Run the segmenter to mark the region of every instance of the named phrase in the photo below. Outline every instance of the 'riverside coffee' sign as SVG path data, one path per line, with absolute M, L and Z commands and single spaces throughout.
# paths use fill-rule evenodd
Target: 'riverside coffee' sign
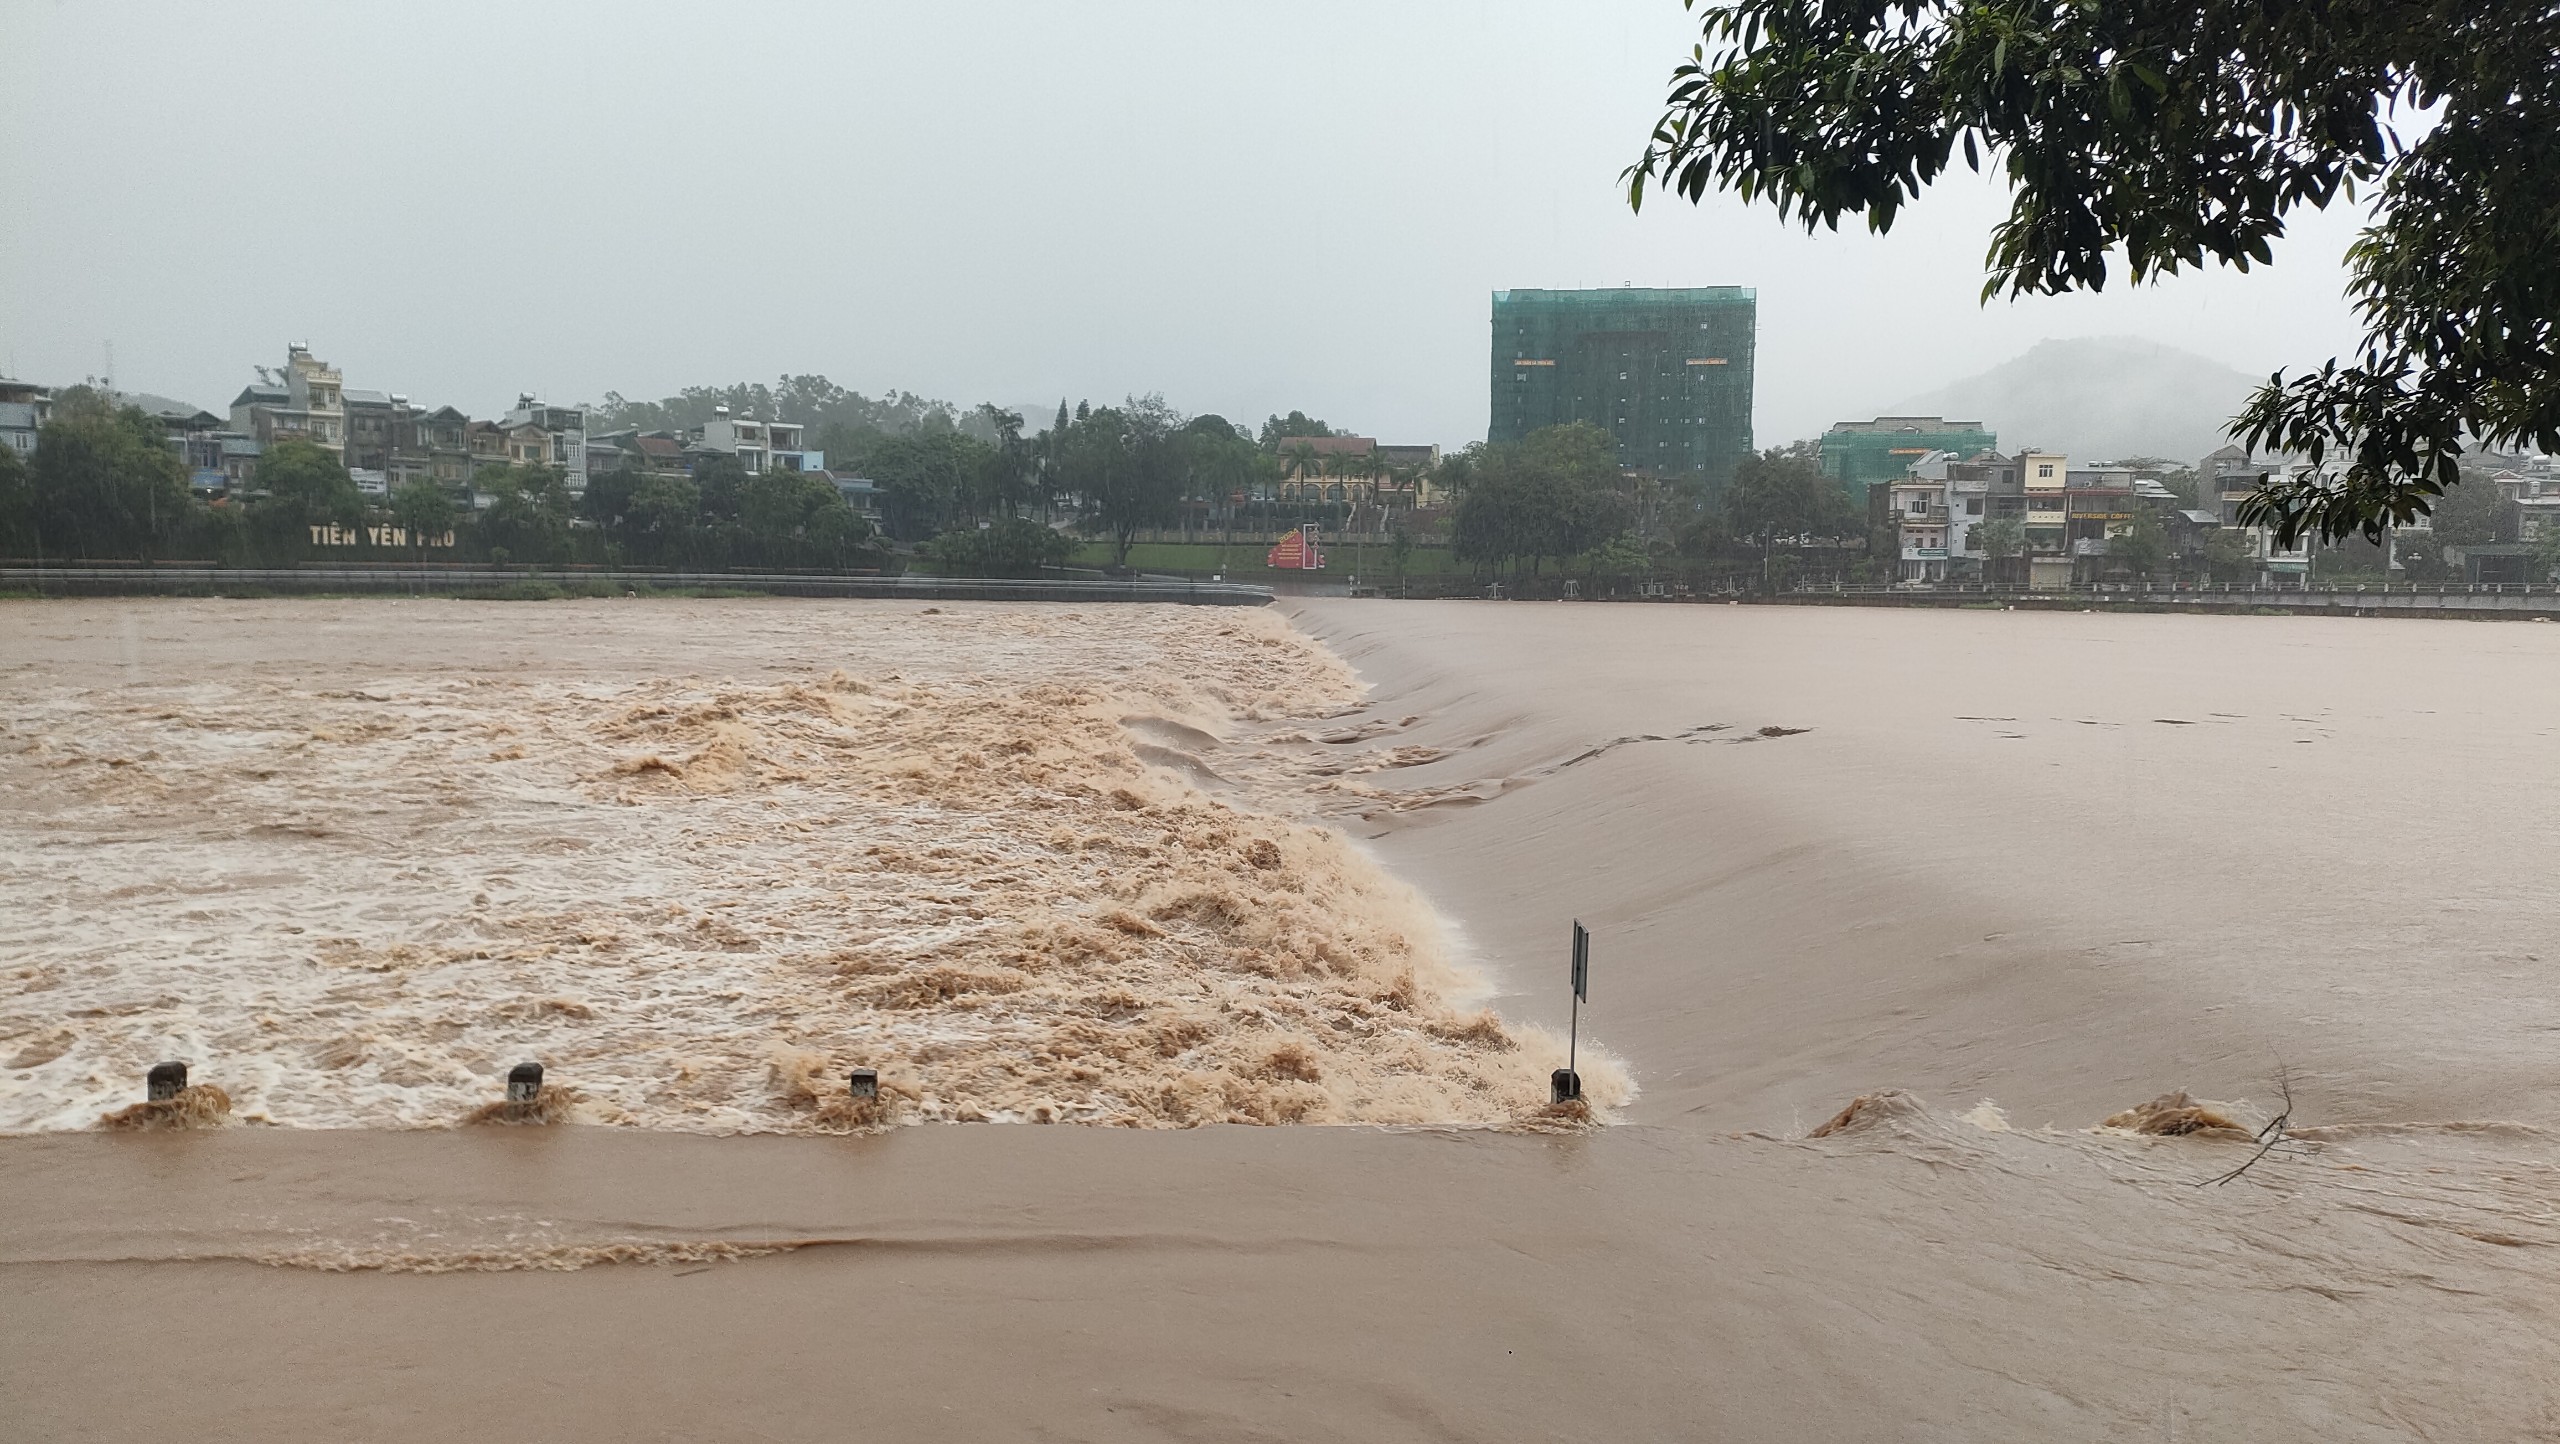
M 353 547 L 362 545 L 397 548 L 416 546 L 423 548 L 450 548 L 456 545 L 456 532 L 449 530 L 439 533 L 411 533 L 408 528 L 392 525 L 369 525 L 359 528 L 346 527 L 335 524 L 316 524 L 309 526 L 310 542 L 314 546 Z

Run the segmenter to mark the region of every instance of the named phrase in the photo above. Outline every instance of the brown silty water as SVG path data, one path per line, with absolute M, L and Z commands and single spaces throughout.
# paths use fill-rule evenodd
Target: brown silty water
M 530 607 L 313 603 L 47 605 L 7 611 L 11 739 L 85 759 L 37 779 L 44 817 L 12 820 L 10 944 L 87 991 L 15 993 L 10 1024 L 110 1039 L 129 1017 L 179 1019 L 171 976 L 79 952 L 93 932 L 263 966 L 300 1021 L 277 1085 L 198 1065 L 241 1109 L 208 1131 L 92 1132 L 171 1033 L 0 1075 L 23 1135 L 0 1140 L 0 1399 L 40 1437 L 738 1437 L 1095 1438 L 2550 1438 L 2560 1411 L 2560 1165 L 2551 1070 L 2560 627 L 2400 621 L 1334 602 L 1269 616 L 643 602 Z M 1202 982 L 1234 989 L 1242 1019 L 1190 1064 L 1225 1081 L 1304 1041 L 1329 1118 L 1386 1100 L 1376 1042 L 1420 1049 L 1447 1128 L 895 1128 L 845 1137 L 705 1136 L 851 1126 L 820 1118 L 849 1054 L 1011 1028 L 1003 1047 L 933 1059 L 934 1090 L 997 1118 L 1139 1095 L 1076 1082 L 1036 1041 L 1206 1008 Z M 392 713 L 475 780 L 328 770 L 340 787 L 248 792 L 217 826 L 170 793 L 112 791 L 159 744 L 146 707 L 221 707 L 230 688 L 290 718 L 262 748 L 338 763 L 375 743 L 310 739 Z M 637 1127 L 280 1128 L 332 1039 L 375 1037 L 341 1072 L 432 1124 L 487 1103 L 524 1039 Z M 1570 917 L 1596 931 L 1585 1024 L 1633 1074 L 1610 1127 L 1549 1135 L 1478 1125 L 1533 1116 Z M 292 863 L 240 862 L 239 897 L 354 895 L 324 934 L 182 892 L 118 851 L 158 849 L 173 878 L 272 845 Z M 1010 959 L 1029 917 L 1129 940 L 1081 992 Z M 1075 695 L 1051 780 L 958 765 L 1021 735 L 1033 686 Z M 337 967 L 320 940 L 468 929 L 475 949 L 418 974 Z M 1181 898 L 1274 896 L 1301 973 Z M 455 1074 L 401 1082 L 381 1038 L 442 1019 Z M 128 1344 L 173 1318 L 220 1318 L 223 1348 L 162 1352 L 138 1379 Z M 898 1002 L 867 989 L 946 966 L 1026 985 Z M 20 1091 L 69 1059 L 101 1081 L 49 1118 Z M 872 755 L 859 740 L 897 705 L 934 719 Z M 638 1073 L 692 1055 L 714 1065 L 655 1099 Z M 895 757 L 929 757 L 953 802 L 896 774 Z M 579 907 L 606 946 L 543 920 Z M 555 997 L 596 1014 L 496 1012 Z M 955 871 L 891 871 L 870 846 Z M 949 832 L 985 857 L 932 858 Z M 1117 986 L 1145 1010 L 1093 1010 Z
M 1541 1118 L 1550 1042 L 1479 1011 L 1427 905 L 1291 800 L 1289 754 L 1322 749 L 1303 729 L 1357 702 L 1350 672 L 1271 613 L 1132 607 L 670 607 L 656 602 L 555 608 L 285 603 L 48 607 L 40 615 L 87 656 L 13 676 L 0 783 L 17 801 L 0 828 L 9 863 L 0 946 L 0 1129 L 87 1127 L 161 1057 L 191 1058 L 232 1095 L 238 1123 L 316 1127 L 444 1125 L 471 1117 L 515 1061 L 543 1059 L 581 1122 L 720 1131 L 828 1130 L 905 1121 L 1503 1123 Z M 880 1070 L 883 1107 L 849 1109 L 844 1074 L 857 1064 Z M 126 658 L 127 627 L 187 638 L 178 652 Z M 688 631 L 706 669 L 666 675 L 661 644 Z M 1623 1098 L 1623 1076 L 1600 1060 L 1597 1099 Z

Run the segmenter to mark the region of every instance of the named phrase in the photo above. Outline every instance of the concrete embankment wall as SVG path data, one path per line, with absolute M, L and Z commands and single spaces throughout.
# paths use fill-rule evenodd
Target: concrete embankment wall
M 321 594 L 446 595 L 537 594 L 547 586 L 564 592 L 710 590 L 816 597 L 1093 602 L 1115 601 L 1254 606 L 1269 604 L 1274 594 L 1267 588 L 1245 584 L 1143 579 L 864 577 L 778 573 L 689 573 L 590 571 L 537 572 L 465 568 L 344 567 L 279 569 L 161 566 L 0 567 L 0 591 L 30 592 L 43 596 Z
M 1797 592 L 1756 600 L 1774 604 L 1938 608 L 2012 607 L 2021 610 L 2117 610 L 2243 614 L 2277 613 L 2414 617 L 2542 619 L 2560 617 L 2560 593 L 2549 589 L 2406 591 L 2059 592 L 1971 593 L 1947 592 Z

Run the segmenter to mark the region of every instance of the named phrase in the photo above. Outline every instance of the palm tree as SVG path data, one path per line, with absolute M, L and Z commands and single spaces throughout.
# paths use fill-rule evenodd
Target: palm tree
M 1393 471 L 1381 457 L 1372 452 L 1354 458 L 1354 475 L 1365 484 L 1368 502 L 1374 504 L 1378 498 L 1378 484 Z
M 1345 477 L 1357 459 L 1353 454 L 1339 451 L 1331 451 L 1322 456 L 1321 469 L 1323 475 L 1338 483 Z
M 1399 495 L 1413 496 L 1418 500 L 1417 484 L 1422 468 L 1416 465 L 1392 466 L 1381 462 L 1380 467 L 1381 475 L 1391 489 Z
M 1310 440 L 1301 439 L 1288 446 L 1282 454 L 1284 465 L 1284 478 L 1303 486 L 1307 478 L 1320 474 L 1323 460 Z
M 1366 533 L 1358 530 L 1363 504 L 1376 501 L 1375 483 L 1383 465 L 1373 452 L 1346 454 L 1341 464 L 1341 473 L 1353 483 L 1346 498 L 1349 504 L 1344 530 L 1355 541 L 1355 573 L 1365 561 Z

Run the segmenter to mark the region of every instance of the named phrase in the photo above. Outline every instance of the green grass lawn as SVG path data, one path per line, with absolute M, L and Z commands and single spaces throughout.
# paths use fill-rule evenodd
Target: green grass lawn
M 1240 544 L 1230 547 L 1207 544 L 1148 543 L 1132 546 L 1128 564 L 1139 571 L 1220 572 L 1234 579 L 1300 574 L 1274 571 L 1263 564 L 1269 544 Z M 1318 575 L 1342 577 L 1357 569 L 1364 578 L 1386 579 L 1392 572 L 1391 554 L 1385 545 L 1358 547 L 1327 541 L 1323 547 L 1327 565 Z M 1416 546 L 1406 559 L 1405 574 L 1417 577 L 1463 571 L 1446 548 Z M 1070 560 L 1071 565 L 1099 567 L 1111 563 L 1111 547 L 1103 544 L 1086 544 Z

